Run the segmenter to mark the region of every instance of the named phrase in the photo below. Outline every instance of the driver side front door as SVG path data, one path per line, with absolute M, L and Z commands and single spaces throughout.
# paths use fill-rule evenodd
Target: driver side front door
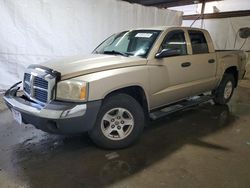
M 165 50 L 178 50 L 180 54 L 168 57 L 163 57 L 159 59 L 156 58 L 150 61 L 149 62 L 150 67 L 149 69 L 151 93 L 151 108 L 157 108 L 172 103 L 179 101 L 186 98 L 190 97 L 192 88 L 191 89 L 192 76 L 189 74 L 193 74 L 192 67 L 192 57 L 188 53 L 186 40 L 187 36 L 184 30 L 180 29 L 168 32 L 165 37 L 158 52 Z

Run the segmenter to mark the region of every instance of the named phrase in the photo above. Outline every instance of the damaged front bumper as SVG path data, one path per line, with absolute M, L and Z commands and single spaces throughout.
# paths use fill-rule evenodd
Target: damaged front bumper
M 22 94 L 18 95 L 16 94 L 19 92 L 21 81 L 13 86 L 6 92 L 4 96 L 4 101 L 11 111 L 13 109 L 21 114 L 22 122 L 26 124 L 32 124 L 37 128 L 47 132 L 56 133 L 58 134 L 79 133 L 91 130 L 95 123 L 96 118 L 98 112 L 101 105 L 101 101 L 95 101 L 83 103 L 77 103 L 56 101 L 52 101 L 47 104 L 43 105 L 34 102 L 29 99 Z

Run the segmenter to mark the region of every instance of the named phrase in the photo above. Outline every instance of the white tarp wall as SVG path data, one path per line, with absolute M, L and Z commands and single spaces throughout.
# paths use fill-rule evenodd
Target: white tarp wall
M 209 20 L 205 19 L 203 23 L 200 20 L 196 21 L 193 27 L 203 28 L 207 29 L 210 33 L 213 39 L 216 49 L 238 49 L 243 45 L 244 39 L 239 38 L 239 35 L 237 36 L 236 41 L 236 45 L 234 48 L 234 43 L 237 32 L 240 28 L 245 27 L 250 27 L 250 17 L 249 16 L 245 17 L 236 17 L 221 19 L 211 19 Z M 250 10 L 250 0 L 222 0 L 224 1 L 207 2 L 204 11 L 206 13 L 214 13 L 214 6 L 221 12 L 231 11 L 244 10 Z M 201 3 L 197 4 L 185 6 L 171 8 L 172 10 L 176 10 L 183 11 L 185 15 L 196 14 L 200 14 L 202 4 Z M 248 39 L 242 49 L 245 50 L 250 50 L 250 39 Z M 192 24 L 193 20 L 183 20 L 183 26 L 189 26 Z
M 193 26 L 196 27 L 203 28 L 207 29 L 210 33 L 212 37 L 216 49 L 240 49 L 242 46 L 242 50 L 250 51 L 250 37 L 246 40 L 239 37 L 238 30 L 243 27 L 250 27 L 250 16 L 246 16 L 244 17 L 237 17 L 218 19 L 206 19 L 202 22 L 201 20 L 197 21 Z M 250 10 L 250 0 L 223 0 L 225 1 L 210 2 L 206 4 L 205 9 L 205 13 L 213 13 L 214 9 L 214 5 L 221 12 L 241 10 Z M 191 14 L 200 13 L 201 8 L 201 4 L 194 7 L 189 6 L 187 11 L 184 10 L 184 12 L 188 12 Z M 250 53 L 248 53 L 248 63 L 246 67 L 247 72 L 245 78 L 250 79 Z M 186 20 L 182 22 L 184 26 L 190 26 L 194 20 Z M 177 10 L 179 9 L 174 9 Z
M 146 7 L 121 1 L 111 0 L 20 0 L 0 0 L 0 16 L 1 20 L 0 25 L 0 90 L 8 88 L 9 86 L 22 79 L 23 69 L 30 64 L 43 62 L 54 58 L 80 54 L 85 54 L 89 53 L 102 41 L 113 33 L 132 28 L 162 25 L 181 25 L 182 17 L 182 13 L 180 12 L 150 7 Z
M 240 48 L 244 43 L 244 45 L 241 50 L 250 50 L 250 41 L 249 37 L 245 43 L 245 39 L 242 39 L 239 37 L 238 30 L 243 27 L 250 27 L 250 16 L 245 16 L 247 17 L 235 17 L 231 18 L 215 19 L 205 19 L 203 22 L 203 26 L 200 20 L 196 21 L 193 27 L 203 28 L 208 30 L 209 31 L 214 43 L 216 49 L 224 50 L 225 49 L 240 49 Z M 193 20 L 184 20 L 183 22 L 183 26 L 189 26 L 192 24 Z M 235 40 L 236 37 L 236 43 L 234 46 Z

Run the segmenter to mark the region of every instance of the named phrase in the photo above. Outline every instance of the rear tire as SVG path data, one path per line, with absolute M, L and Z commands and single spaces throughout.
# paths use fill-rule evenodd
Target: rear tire
M 213 100 L 215 103 L 216 104 L 221 104 L 219 105 L 225 104 L 229 102 L 233 94 L 235 86 L 235 79 L 233 75 L 225 73 L 221 81 L 219 86 L 214 92 L 215 96 Z
M 98 114 L 97 120 L 95 125 L 93 129 L 89 131 L 89 135 L 93 142 L 99 146 L 103 148 L 110 149 L 118 149 L 127 147 L 134 143 L 139 137 L 143 131 L 144 126 L 145 122 L 144 112 L 140 104 L 132 97 L 128 95 L 124 94 L 118 94 L 109 97 L 105 99 L 101 108 Z

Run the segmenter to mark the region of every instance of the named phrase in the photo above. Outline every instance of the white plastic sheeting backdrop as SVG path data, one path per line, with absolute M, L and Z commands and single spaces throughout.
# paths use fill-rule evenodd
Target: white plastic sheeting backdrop
M 218 19 L 205 19 L 202 25 L 201 20 L 196 21 L 193 27 L 203 28 L 207 29 L 210 33 L 213 39 L 216 49 L 239 49 L 244 42 L 244 39 L 240 39 L 238 35 L 236 39 L 236 44 L 234 48 L 235 37 L 238 31 L 242 27 L 250 27 L 250 15 L 245 17 L 237 17 Z M 250 10 L 250 5 L 249 0 L 222 0 L 224 1 L 219 1 L 207 2 L 205 6 L 205 13 L 213 13 L 214 6 L 221 12 L 233 11 L 242 10 Z M 183 11 L 184 15 L 191 14 L 197 14 L 201 12 L 201 3 L 192 5 L 185 6 L 173 7 L 170 9 L 175 10 Z M 250 50 L 250 39 L 248 39 L 242 49 L 246 50 Z M 183 20 L 183 26 L 189 26 L 192 24 L 193 20 Z
M 210 33 L 214 43 L 216 49 L 222 49 L 220 50 L 227 49 L 239 49 L 243 44 L 245 40 L 246 39 L 241 39 L 237 33 L 240 28 L 245 27 L 250 27 L 250 16 L 245 16 L 247 17 L 237 17 L 218 19 L 206 19 L 203 21 L 203 25 L 202 26 L 201 20 L 196 21 L 193 27 L 203 28 L 208 30 Z M 248 38 L 245 44 L 242 48 L 242 50 L 250 50 L 250 38 Z M 192 24 L 193 20 L 184 20 L 183 22 L 183 26 L 189 26 Z M 235 36 L 236 38 L 236 43 L 234 46 L 235 40 Z
M 211 37 L 212 37 L 215 48 L 220 50 L 229 49 L 239 49 L 242 47 L 242 51 L 243 50 L 248 51 L 250 51 L 250 38 L 246 39 L 242 39 L 239 37 L 238 30 L 243 27 L 250 27 L 250 16 L 245 16 L 247 17 L 237 17 L 218 19 L 205 19 L 202 24 L 202 20 L 199 20 L 192 26 L 207 29 L 210 33 Z M 248 63 L 246 67 L 247 71 L 247 73 L 245 77 L 246 78 L 250 79 L 250 53 L 247 53 L 248 57 Z M 184 20 L 183 23 L 184 26 L 189 26 L 192 24 L 193 20 Z M 243 44 L 244 44 L 243 48 L 242 46 Z
M 182 17 L 182 13 L 180 12 L 143 6 L 115 0 L 48 0 L 24 0 L 20 1 L 14 0 L 0 0 L 0 15 L 1 19 L 0 26 L 0 90 L 5 89 L 22 78 L 24 68 L 33 63 L 40 63 L 54 58 L 79 54 L 86 54 L 91 52 L 97 44 L 113 33 L 132 28 L 162 25 L 181 25 Z

